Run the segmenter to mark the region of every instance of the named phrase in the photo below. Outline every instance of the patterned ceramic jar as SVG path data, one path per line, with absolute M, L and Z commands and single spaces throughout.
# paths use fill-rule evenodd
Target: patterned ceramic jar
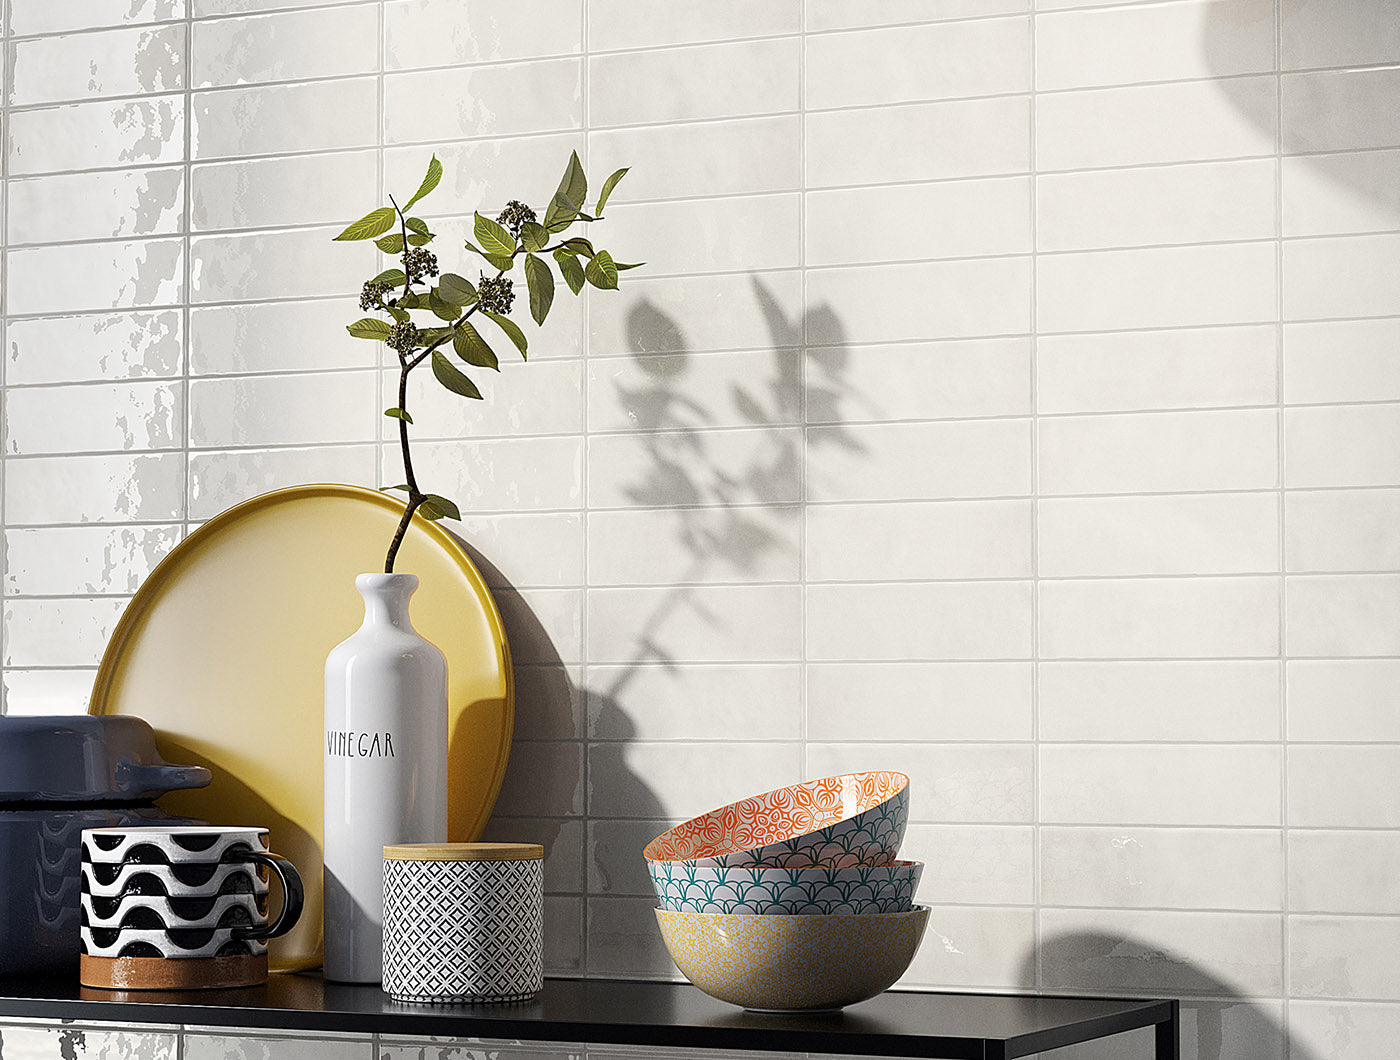
M 409 844 L 384 847 L 383 988 L 394 1000 L 419 1003 L 504 1002 L 530 1000 L 543 987 L 543 847 L 535 844 L 468 843 L 464 844 Z

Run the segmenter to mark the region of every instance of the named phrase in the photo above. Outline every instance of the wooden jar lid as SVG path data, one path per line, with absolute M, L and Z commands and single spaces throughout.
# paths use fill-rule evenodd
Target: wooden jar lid
M 544 857 L 543 845 L 518 843 L 447 843 L 443 844 L 403 844 L 384 846 L 383 855 L 386 860 L 407 861 L 493 861 L 538 860 Z

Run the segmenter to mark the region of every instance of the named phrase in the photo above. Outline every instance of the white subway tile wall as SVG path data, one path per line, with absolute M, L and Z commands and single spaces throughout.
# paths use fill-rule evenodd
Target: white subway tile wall
M 1393 0 L 890 0 L 871 6 L 828 0 L 523 0 L 503 6 L 416 0 L 9 0 L 4 6 L 3 290 L 0 689 L 11 714 L 78 712 L 124 601 L 191 527 L 253 494 L 301 481 L 398 482 L 381 413 L 394 383 L 375 347 L 345 336 L 360 281 L 380 267 L 369 245 L 331 244 L 336 228 L 417 180 L 435 150 L 447 176 L 424 206 L 449 261 L 476 211 L 547 197 L 571 149 L 596 177 L 630 164 L 596 237 L 641 268 L 620 291 L 561 301 L 522 364 L 483 381 L 487 402 L 462 404 L 423 378 L 411 389 L 420 477 L 456 501 L 510 629 L 518 689 L 516 748 L 490 836 L 546 842 L 550 970 L 604 976 L 675 976 L 653 926 L 639 847 L 670 823 L 763 788 L 844 769 L 899 767 L 914 777 L 907 855 L 928 861 L 920 896 L 936 913 L 908 986 L 1177 994 L 1187 999 L 1187 1056 L 1372 1060 L 1400 1037 L 1400 711 L 1400 23 Z M 179 1055 L 310 1055 L 308 1045 L 189 1031 Z M 486 1057 L 486 1046 L 359 1040 L 334 1055 Z M 6 1048 L 70 1048 L 62 1029 L 5 1027 Z M 142 1056 L 175 1056 L 174 1037 L 134 1033 Z M 85 1049 L 129 1048 L 90 1031 Z

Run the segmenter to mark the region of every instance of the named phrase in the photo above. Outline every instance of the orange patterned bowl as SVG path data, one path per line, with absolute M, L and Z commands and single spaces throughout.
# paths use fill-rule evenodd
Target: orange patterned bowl
M 794 915 L 694 913 L 655 910 L 665 943 L 678 968 L 697 988 L 722 1001 L 757 1011 L 803 1011 L 836 1009 L 874 997 L 892 985 L 909 966 L 921 942 L 930 911 L 925 905 L 907 911 L 870 914 L 818 914 Z
M 845 774 L 788 786 L 733 803 L 682 823 L 652 840 L 643 851 L 648 862 L 684 862 L 705 868 L 764 867 L 787 868 L 894 864 L 908 821 L 908 777 L 898 772 L 879 771 Z

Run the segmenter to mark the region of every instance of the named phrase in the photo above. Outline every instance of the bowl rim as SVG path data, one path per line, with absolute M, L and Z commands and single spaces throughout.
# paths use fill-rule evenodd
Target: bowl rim
M 659 921 L 663 914 L 670 918 L 687 917 L 721 918 L 732 921 L 803 921 L 810 923 L 815 921 L 840 919 L 865 921 L 874 918 L 906 918 L 922 914 L 926 916 L 931 912 L 931 905 L 916 903 L 906 910 L 865 913 L 821 913 L 799 914 L 761 913 L 727 913 L 695 912 L 668 910 L 659 906 L 653 910 Z
M 647 859 L 649 869 L 654 879 L 657 867 L 666 865 L 692 866 L 697 870 L 715 874 L 780 872 L 790 874 L 843 872 L 858 868 L 865 868 L 885 870 L 902 870 L 908 872 L 918 872 L 926 865 L 922 860 L 898 859 L 885 866 L 859 864 L 838 866 L 797 866 L 791 867 L 751 865 L 728 866 L 722 865 L 698 864 L 711 859 L 699 859 L 675 860 Z
M 682 859 L 653 857 L 650 852 L 658 843 L 694 823 L 714 816 L 751 800 L 760 799 L 794 789 L 799 789 L 828 781 L 882 774 L 898 779 L 896 785 L 888 797 L 847 816 L 843 816 L 809 832 L 802 832 L 788 837 L 788 841 L 799 839 L 852 819 L 892 800 L 909 789 L 910 779 L 907 774 L 894 770 L 860 770 L 801 781 L 743 797 L 694 816 L 671 827 L 649 841 L 643 851 L 644 858 L 649 862 L 685 863 L 692 861 L 705 861 L 737 853 L 756 851 L 775 844 L 765 843 L 752 847 L 744 847 L 718 854 L 711 854 Z

